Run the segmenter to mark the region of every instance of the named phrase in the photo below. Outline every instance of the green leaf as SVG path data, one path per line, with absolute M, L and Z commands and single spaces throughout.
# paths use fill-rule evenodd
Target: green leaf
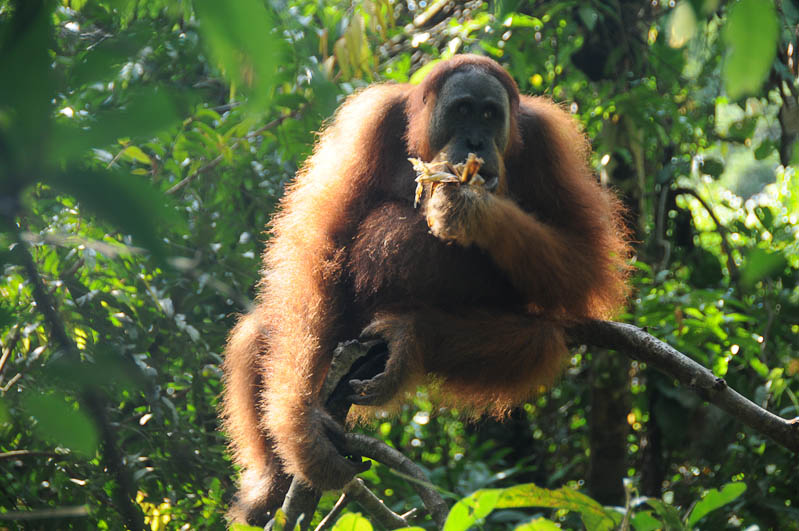
M 543 22 L 538 18 L 527 15 L 515 13 L 506 18 L 502 25 L 512 28 L 530 28 L 537 30 L 543 28 Z M 596 12 L 590 8 L 585 8 L 591 12 Z M 583 16 L 583 11 L 581 10 L 579 15 Z
M 632 518 L 631 521 L 635 531 L 655 531 L 659 529 L 663 529 L 663 525 L 660 521 L 653 517 L 650 511 L 637 512 Z
M 561 529 L 556 523 L 548 519 L 540 517 L 529 522 L 516 527 L 514 531 L 560 531 Z
M 714 488 L 707 491 L 704 497 L 693 508 L 686 522 L 688 527 L 692 527 L 702 518 L 709 513 L 733 501 L 746 491 L 747 485 L 741 482 L 729 483 L 723 486 L 721 492 Z
M 65 394 L 58 392 L 43 394 L 32 391 L 25 394 L 23 398 L 23 407 L 28 414 L 36 419 L 37 423 L 35 429 L 40 437 L 55 444 L 68 448 L 77 453 L 89 456 L 95 453 L 98 443 L 98 436 L 95 426 L 88 416 L 68 401 Z
M 373 531 L 373 527 L 371 523 L 359 513 L 349 513 L 344 515 L 337 521 L 332 530 L 333 531 Z
M 668 530 L 682 530 L 684 527 L 680 519 L 680 515 L 676 508 L 663 502 L 663 501 L 656 499 L 648 499 L 647 502 L 656 512 L 662 519 L 664 525 L 663 527 Z
M 441 60 L 434 60 L 427 63 L 416 71 L 410 78 L 410 84 L 417 84 L 421 83 L 426 76 L 434 67 Z
M 234 523 L 230 526 L 231 531 L 263 531 L 263 527 L 257 527 L 239 523 Z M 273 531 L 282 531 L 282 528 L 278 529 L 273 527 Z
M 503 489 L 487 489 L 478 491 L 456 503 L 450 511 L 444 526 L 444 531 L 460 531 L 468 529 L 479 520 L 485 517 L 493 511 L 501 494 L 503 493 Z
M 750 288 L 762 279 L 774 276 L 780 272 L 786 265 L 786 258 L 783 254 L 769 251 L 759 248 L 754 248 L 746 255 L 746 259 L 741 270 L 741 281 L 743 285 Z
M 286 515 L 282 508 L 277 509 L 273 519 L 272 531 L 287 531 L 287 524 L 288 520 Z
M 16 163 L 17 168 L 3 168 L 3 173 L 8 172 L 16 178 L 22 178 L 26 172 L 33 172 L 41 161 L 43 140 L 49 132 L 53 95 L 55 91 L 55 79 L 50 51 L 54 46 L 52 39 L 52 10 L 54 3 L 41 0 L 27 0 L 14 3 L 12 11 L 9 15 L 9 6 L 1 9 L 0 22 L 0 107 L 0 134 L 3 138 L 3 147 L 0 154 L 3 166 L 7 166 L 9 161 Z
M 273 14 L 268 11 L 264 3 L 258 0 L 238 0 L 234 2 L 220 2 L 216 0 L 195 0 L 195 9 L 205 43 L 215 60 L 219 63 L 226 77 L 239 87 L 248 87 L 250 95 L 249 104 L 260 110 L 265 110 L 271 100 L 277 81 L 277 71 L 282 53 L 282 42 L 275 28 L 279 27 Z
M 73 196 L 90 211 L 115 225 L 124 232 L 134 237 L 134 244 L 146 247 L 157 257 L 163 259 L 165 252 L 164 246 L 158 235 L 158 228 L 166 224 L 180 223 L 175 210 L 167 208 L 167 197 L 142 178 L 110 171 L 106 172 L 76 168 L 64 172 L 51 175 L 45 180 L 54 187 Z
M 705 158 L 702 163 L 701 170 L 704 173 L 710 175 L 715 178 L 718 178 L 724 170 L 724 166 L 723 162 L 718 159 L 714 158 Z
M 745 95 L 757 93 L 768 74 L 775 56 L 778 33 L 778 21 L 772 0 L 737 0 L 730 8 L 723 34 L 724 41 L 729 49 L 724 63 L 723 76 L 726 90 L 731 101 Z
M 771 209 L 767 207 L 757 206 L 754 210 L 755 215 L 764 227 L 768 230 L 773 230 L 774 226 L 774 215 Z
M 769 139 L 766 139 L 756 148 L 754 154 L 756 160 L 762 160 L 766 158 L 773 153 L 777 146 L 775 142 Z
M 593 530 L 610 530 L 616 527 L 616 518 L 618 513 L 607 511 L 597 502 L 588 496 L 567 487 L 551 490 L 539 487 L 533 484 L 525 484 L 504 489 L 500 498 L 496 504 L 496 508 L 544 507 L 565 509 L 579 513 L 586 527 Z
M 145 153 L 137 146 L 128 146 L 123 150 L 122 155 L 124 158 L 128 160 L 140 162 L 144 164 L 151 164 L 151 160 L 149 156 Z

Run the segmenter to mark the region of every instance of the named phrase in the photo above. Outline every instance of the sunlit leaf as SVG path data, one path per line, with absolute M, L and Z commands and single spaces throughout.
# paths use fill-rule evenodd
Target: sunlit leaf
M 145 153 L 137 146 L 128 146 L 123 150 L 122 155 L 125 158 L 129 160 L 140 162 L 144 164 L 151 164 L 151 160 L 149 156 Z
M 556 523 L 548 519 L 540 517 L 529 522 L 516 527 L 513 531 L 559 531 L 562 529 Z
M 744 95 L 757 93 L 768 74 L 775 56 L 778 33 L 778 24 L 775 9 L 772 0 L 739 0 L 731 5 L 723 33 L 724 42 L 729 49 L 725 60 L 723 74 L 725 88 L 730 99 L 734 100 Z
M 470 496 L 461 500 L 451 509 L 444 526 L 444 531 L 464 531 L 492 512 L 496 505 L 499 498 L 503 491 L 500 489 L 489 489 L 477 491 Z
M 653 517 L 651 511 L 641 511 L 643 512 L 638 512 L 632 517 L 631 522 L 635 531 L 655 531 L 663 528 L 663 525 L 660 521 Z
M 690 2 L 683 0 L 676 7 L 672 12 L 669 20 L 667 34 L 669 47 L 680 48 L 686 44 L 695 35 L 697 25 L 695 12 Z
M 694 506 L 686 522 L 688 527 L 692 527 L 702 518 L 709 513 L 732 502 L 745 492 L 747 488 L 746 484 L 742 482 L 727 483 L 720 491 L 716 489 L 710 489 L 706 492 L 704 497 Z
M 332 531 L 373 531 L 373 526 L 368 520 L 358 513 L 347 513 L 338 520 L 332 529 Z
M 566 509 L 570 511 L 578 512 L 587 528 L 595 530 L 607 530 L 614 529 L 616 525 L 614 518 L 619 514 L 606 511 L 600 504 L 591 498 L 575 490 L 566 487 L 553 490 L 542 488 L 532 484 L 524 484 L 505 489 L 496 504 L 496 508 L 545 507 Z

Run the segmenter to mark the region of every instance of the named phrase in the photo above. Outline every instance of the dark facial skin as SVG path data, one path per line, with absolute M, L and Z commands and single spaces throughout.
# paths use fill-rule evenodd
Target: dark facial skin
M 485 161 L 479 173 L 487 180 L 498 176 L 501 168 L 500 161 L 509 141 L 509 98 L 503 85 L 493 76 L 478 70 L 467 70 L 455 73 L 448 78 L 440 91 L 431 119 L 429 130 L 429 140 L 432 151 L 436 153 L 434 160 L 446 160 L 452 163 L 457 163 L 465 161 L 469 153 L 474 153 Z

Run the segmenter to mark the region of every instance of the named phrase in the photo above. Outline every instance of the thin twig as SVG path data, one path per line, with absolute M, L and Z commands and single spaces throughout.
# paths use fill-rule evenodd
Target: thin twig
M 0 521 L 20 521 L 33 520 L 56 519 L 80 517 L 84 517 L 89 515 L 89 508 L 85 505 L 79 505 L 81 506 L 63 507 L 48 509 L 43 509 L 28 511 L 13 511 L 0 513 Z
M 400 452 L 377 439 L 365 435 L 354 433 L 346 433 L 347 449 L 354 453 L 368 457 L 404 474 L 410 478 L 410 482 L 419 495 L 426 508 L 437 525 L 443 528 L 448 512 L 448 507 L 437 491 L 435 486 L 431 484 L 423 471 L 416 463 Z
M 21 371 L 16 374 L 1 388 L 0 389 L 0 394 L 4 394 L 8 392 L 13 386 L 22 376 L 22 371 Z
M 345 486 L 344 490 L 345 494 L 349 496 L 355 501 L 378 522 L 384 527 L 388 529 L 394 529 L 408 526 L 408 522 L 403 517 L 389 509 L 371 490 L 367 488 L 363 480 L 357 477 Z
M 707 212 L 717 227 L 717 231 L 721 238 L 721 245 L 727 259 L 727 266 L 732 280 L 735 281 L 739 278 L 738 270 L 733 257 L 732 248 L 728 240 L 728 232 L 726 228 L 720 221 L 710 206 L 701 196 L 697 191 L 689 188 L 678 188 L 674 190 L 674 194 L 692 195 L 703 207 Z
M 63 457 L 66 455 L 50 451 L 22 450 L 14 450 L 0 453 L 0 460 L 27 457 L 46 457 L 50 458 Z
M 9 358 L 20 338 L 20 327 L 15 327 L 13 331 L 8 336 L 6 345 L 2 346 L 0 358 L 0 382 L 2 382 L 2 373 Z
M 261 135 L 267 131 L 277 127 L 287 120 L 295 118 L 304 110 L 304 106 L 302 106 L 288 114 L 279 117 L 269 122 L 260 128 L 248 134 L 243 138 L 237 140 L 230 145 L 230 151 L 239 146 L 244 139 L 250 140 L 257 136 Z M 224 159 L 224 154 L 220 154 L 209 162 L 199 168 L 194 172 L 171 187 L 164 193 L 169 194 L 173 194 L 185 187 L 199 176 L 213 169 L 221 163 Z
M 336 519 L 346 506 L 349 500 L 345 491 L 337 501 L 333 508 L 329 512 L 318 524 L 314 531 L 322 531 L 332 525 Z

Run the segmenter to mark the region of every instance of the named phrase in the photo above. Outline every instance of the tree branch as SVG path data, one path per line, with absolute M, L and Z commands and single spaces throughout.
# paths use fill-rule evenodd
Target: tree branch
M 378 440 L 361 434 L 347 433 L 346 438 L 347 449 L 351 454 L 369 457 L 407 476 L 437 525 L 442 528 L 448 512 L 447 505 L 429 481 L 421 468 L 401 453 Z M 369 357 L 380 341 L 363 342 L 352 340 L 340 343 L 334 352 L 331 366 L 320 393 L 320 399 L 334 418 L 343 423 L 351 403 L 345 398 L 351 394 L 351 390 L 337 394 L 340 385 L 346 384 L 348 375 L 357 361 Z M 302 515 L 306 515 L 300 524 L 301 529 L 307 529 L 320 497 L 319 491 L 294 478 L 281 508 L 287 519 L 285 528 L 293 529 Z M 383 504 L 362 482 L 358 486 L 352 483 L 362 481 L 355 477 L 344 489 L 346 496 L 335 505 L 340 512 L 341 504 L 348 500 L 358 501 L 365 510 L 371 514 L 388 528 L 406 526 L 405 517 L 394 514 L 388 515 L 386 507 L 378 508 L 374 503 Z M 271 529 L 274 524 L 274 519 L 267 524 L 266 529 Z M 328 522 L 336 516 L 327 515 Z
M 591 320 L 570 325 L 566 330 L 570 341 L 618 351 L 647 364 L 674 378 L 695 391 L 704 399 L 725 411 L 735 418 L 793 452 L 799 452 L 799 416 L 789 421 L 766 410 L 744 397 L 728 386 L 725 380 L 714 375 L 710 370 L 636 326 L 610 321 Z M 443 527 L 448 511 L 447 505 L 427 479 L 421 468 L 400 452 L 378 440 L 361 434 L 349 433 L 345 435 L 347 450 L 354 455 L 366 456 L 404 474 L 411 481 L 436 524 Z M 350 341 L 339 345 L 335 352 L 332 367 L 323 388 L 323 400 L 333 396 L 339 381 L 346 377 L 355 362 L 372 354 L 375 342 L 364 343 Z M 365 486 L 356 478 L 345 487 L 345 494 L 323 522 L 330 523 L 341 510 L 346 501 L 358 498 L 364 508 L 389 528 L 393 525 L 399 526 L 405 517 L 400 515 L 386 516 L 382 509 L 388 510 L 370 492 L 367 499 L 360 497 Z M 282 509 L 290 517 L 289 522 L 292 528 L 299 514 L 312 514 L 318 502 L 318 494 L 295 479 Z M 381 508 L 373 507 L 375 499 Z M 308 517 L 302 529 L 307 529 Z
M 715 214 L 710 206 L 701 196 L 697 191 L 689 188 L 676 188 L 673 193 L 680 195 L 689 195 L 695 198 L 703 207 L 707 212 L 717 227 L 717 231 L 721 238 L 721 246 L 727 258 L 727 266 L 730 274 L 730 278 L 735 282 L 739 277 L 738 270 L 732 252 L 732 248 L 728 240 L 728 233 L 727 228 L 723 225 Z
M 365 435 L 349 432 L 346 436 L 347 446 L 350 451 L 369 457 L 407 476 L 416 491 L 433 519 L 439 527 L 443 527 L 448 513 L 448 507 L 433 485 L 429 481 L 427 477 L 420 467 L 405 455 L 377 439 Z
M 710 370 L 681 353 L 666 343 L 657 339 L 638 327 L 622 323 L 607 321 L 588 321 L 570 326 L 566 331 L 572 339 L 580 343 L 616 350 L 647 364 L 677 379 L 680 383 L 693 389 L 705 400 L 715 405 L 750 427 L 793 452 L 799 452 L 799 417 L 790 420 L 784 419 L 764 409 L 746 398 L 728 386 L 725 380 L 714 375 Z
M 131 476 L 123 463 L 122 456 L 117 446 L 116 435 L 106 415 L 104 398 L 98 389 L 88 386 L 80 394 L 82 404 L 88 408 L 97 426 L 103 445 L 102 455 L 104 464 L 117 482 L 117 486 L 114 490 L 114 497 L 120 512 L 128 528 L 134 531 L 144 529 L 144 520 L 138 506 L 133 503 L 136 492 L 135 486 Z M 32 285 L 33 297 L 38 311 L 42 313 L 49 328 L 50 335 L 61 350 L 72 360 L 79 360 L 78 350 L 74 342 L 67 332 L 66 326 L 57 312 L 54 300 L 46 289 L 33 257 L 21 234 L 17 232 L 15 250 L 19 256 Z M 16 380 L 12 379 L 6 387 L 10 385 Z
M 408 522 L 401 516 L 390 510 L 371 490 L 367 488 L 363 480 L 356 477 L 344 488 L 344 493 L 359 505 L 384 527 L 388 529 L 393 529 L 408 526 Z
M 245 139 L 250 140 L 261 135 L 265 132 L 279 126 L 286 120 L 296 118 L 304 109 L 304 105 L 290 113 L 279 117 L 269 122 L 260 128 L 248 134 L 243 138 L 235 141 L 230 147 L 231 151 L 237 147 Z M 176 193 L 201 175 L 213 169 L 221 163 L 224 159 L 224 154 L 221 154 L 216 157 L 168 189 L 165 193 L 169 195 Z

